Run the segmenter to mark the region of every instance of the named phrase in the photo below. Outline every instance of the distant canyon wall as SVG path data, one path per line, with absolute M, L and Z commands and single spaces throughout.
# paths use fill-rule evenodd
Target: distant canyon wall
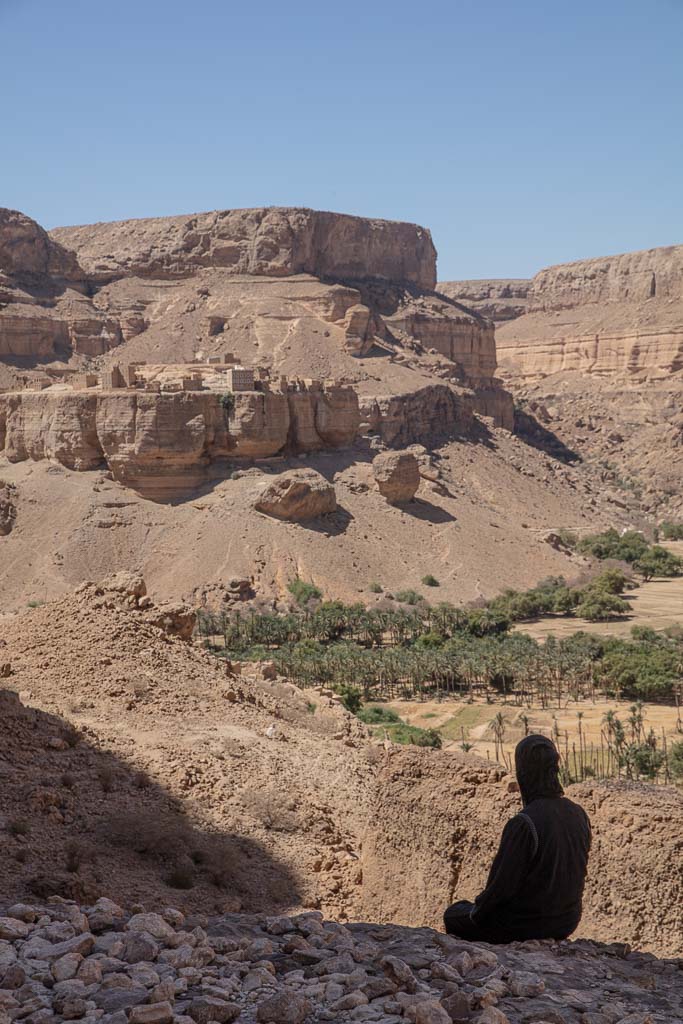
M 499 326 L 497 333 L 498 362 L 509 374 L 533 378 L 567 370 L 605 374 L 619 373 L 654 375 L 667 375 L 683 368 L 683 246 L 673 246 L 616 256 L 580 261 L 544 269 L 534 277 L 528 293 L 526 314 Z
M 441 293 L 496 323 L 504 322 L 519 317 L 527 311 L 527 300 L 532 282 L 528 279 L 483 279 L 439 282 L 436 289 Z

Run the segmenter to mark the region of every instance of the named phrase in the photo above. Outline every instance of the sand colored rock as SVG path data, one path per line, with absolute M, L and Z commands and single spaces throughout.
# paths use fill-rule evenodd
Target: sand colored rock
M 282 474 L 267 484 L 254 504 L 256 510 L 276 518 L 296 522 L 317 518 L 335 511 L 337 506 L 334 486 L 315 470 L 301 469 Z
M 89 392 L 22 392 L 0 395 L 0 449 L 10 461 L 49 459 L 75 470 L 87 470 L 106 464 L 118 480 L 163 501 L 184 494 L 210 479 L 212 463 L 227 459 L 258 459 L 272 456 L 286 449 L 293 453 L 345 447 L 355 438 L 360 422 L 357 398 L 352 388 L 333 387 L 301 392 L 237 392 L 231 412 L 224 410 L 218 393 L 198 392 L 156 394 L 136 391 Z
M 666 374 L 683 368 L 683 245 L 557 265 L 541 271 L 533 278 L 529 291 L 526 315 L 503 326 L 498 333 L 499 359 L 508 371 L 520 376 L 537 377 L 564 371 L 577 370 L 584 373 Z
M 195 215 L 149 219 L 55 229 L 50 236 L 79 254 L 79 260 L 93 279 L 105 280 L 127 275 L 161 277 L 183 276 L 201 267 L 219 267 L 226 273 L 276 277 L 303 273 L 344 281 L 371 278 L 410 283 L 429 289 L 434 288 L 436 255 L 429 231 L 414 225 L 304 209 L 272 207 L 248 210 L 225 210 Z
M 117 319 L 102 314 L 87 296 L 86 276 L 74 253 L 54 240 L 34 221 L 17 211 L 0 208 L 0 357 L 23 360 L 29 367 L 37 361 L 69 356 L 73 351 L 85 356 L 100 356 L 123 340 Z
M 474 427 L 474 397 L 471 391 L 455 388 L 440 383 L 422 388 L 415 392 L 389 397 L 382 396 L 364 398 L 361 407 L 361 416 L 371 432 L 378 433 L 384 443 L 392 447 L 400 447 L 414 443 L 428 443 L 437 439 L 460 434 L 467 435 Z
M 399 504 L 412 500 L 420 486 L 420 470 L 418 460 L 411 452 L 382 452 L 373 459 L 372 467 L 374 479 L 380 492 L 390 504 Z
M 496 323 L 514 319 L 527 311 L 527 299 L 532 281 L 525 279 L 482 279 L 457 281 L 439 282 L 436 288 L 439 292 L 464 305 Z

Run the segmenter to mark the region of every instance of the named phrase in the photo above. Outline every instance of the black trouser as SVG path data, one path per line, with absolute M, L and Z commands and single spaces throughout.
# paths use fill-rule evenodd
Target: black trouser
M 447 908 L 444 914 L 444 925 L 447 933 L 468 941 L 495 944 L 504 944 L 516 941 L 550 938 L 561 940 L 568 937 L 577 927 L 578 921 L 573 921 L 569 927 L 566 921 L 555 926 L 533 927 L 526 930 L 517 928 L 512 929 L 490 921 L 484 927 L 473 922 L 469 916 L 475 905 L 468 900 L 461 900 Z
M 444 922 L 446 933 L 470 941 L 477 941 L 491 943 L 506 943 L 512 941 L 510 935 L 503 930 L 492 927 L 481 928 L 471 920 L 470 914 L 474 907 L 472 902 L 465 900 L 460 900 L 446 909 L 444 916 Z

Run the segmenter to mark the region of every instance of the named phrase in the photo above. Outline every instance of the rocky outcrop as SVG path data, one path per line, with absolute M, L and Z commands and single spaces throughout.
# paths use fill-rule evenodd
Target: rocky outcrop
M 0 536 L 5 536 L 9 534 L 13 528 L 16 517 L 16 502 L 15 504 L 16 491 L 15 487 L 0 480 Z
M 385 444 L 391 447 L 403 447 L 415 443 L 426 443 L 430 441 L 467 434 L 474 426 L 474 398 L 471 391 L 456 388 L 446 385 L 431 385 L 406 394 L 363 399 L 361 410 L 364 432 L 378 435 Z
M 526 315 L 500 327 L 497 337 L 500 363 L 508 372 L 527 377 L 539 377 L 570 369 L 586 373 L 664 375 L 683 369 L 683 246 L 673 246 L 610 257 L 580 261 L 548 268 L 536 275 L 529 290 Z
M 15 210 L 0 208 L 0 288 L 9 282 L 29 283 L 39 287 L 49 287 L 50 282 L 61 283 L 67 282 L 82 285 L 85 277 L 74 253 L 50 237 L 47 232 L 28 216 Z
M 73 353 L 89 356 L 101 355 L 121 342 L 122 336 L 118 321 L 98 311 L 85 293 L 87 289 L 86 276 L 79 264 L 76 255 L 54 240 L 34 221 L 17 211 L 0 209 L 0 358 L 19 360 L 25 365 L 48 361 L 56 357 L 67 358 Z
M 392 336 L 397 336 L 402 340 L 416 340 L 423 349 L 440 354 L 458 365 L 463 380 L 474 384 L 492 379 L 496 369 L 496 350 L 494 328 L 489 321 L 457 304 L 436 296 L 425 295 L 415 297 L 409 296 L 401 302 L 396 311 L 383 317 L 386 326 Z
M 284 473 L 268 483 L 254 504 L 255 509 L 267 515 L 292 522 L 300 522 L 317 518 L 335 511 L 337 507 L 335 489 L 321 474 L 311 469 L 301 469 Z
M 352 388 L 334 387 L 303 392 L 247 392 L 235 394 L 233 409 L 224 409 L 219 393 L 197 392 L 159 394 L 132 391 L 104 392 L 29 391 L 0 395 L 0 448 L 10 461 L 51 459 L 75 470 L 89 470 L 106 464 L 119 481 L 161 501 L 179 496 L 211 479 L 213 464 L 222 460 L 266 458 L 285 451 L 294 454 L 347 446 L 356 438 L 360 420 L 357 398 Z
M 279 277 L 302 273 L 340 281 L 354 281 L 369 278 L 414 284 L 432 290 L 436 281 L 436 254 L 429 231 L 414 224 L 363 218 L 302 208 L 272 208 L 229 210 L 175 217 L 146 219 L 54 229 L 52 237 L 75 251 L 92 280 L 105 281 L 127 276 L 170 278 L 188 275 L 203 267 L 220 268 L 228 274 Z
M 532 281 L 525 279 L 483 279 L 481 280 L 470 280 L 439 282 L 436 288 L 439 292 L 461 303 L 485 317 L 495 322 L 504 322 L 524 314 L 527 309 L 527 298 Z
M 410 501 L 415 496 L 420 484 L 420 468 L 417 458 L 411 452 L 383 452 L 375 457 L 372 464 L 373 475 L 380 492 L 389 504 L 400 504 Z

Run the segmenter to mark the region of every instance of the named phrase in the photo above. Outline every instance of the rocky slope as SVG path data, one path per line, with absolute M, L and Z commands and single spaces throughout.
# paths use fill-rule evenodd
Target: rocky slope
M 425 929 L 414 930 L 365 924 L 344 925 L 324 920 L 320 914 L 209 917 L 183 914 L 176 906 L 127 910 L 105 897 L 87 906 L 71 902 L 15 904 L 0 921 L 4 1019 L 110 1021 L 133 1024 L 204 1024 L 208 1021 L 301 1024 L 305 1021 L 376 1021 L 382 1024 L 529 1024 L 675 1024 L 683 1019 L 683 978 L 678 961 L 656 959 L 629 951 L 628 946 L 587 943 L 525 943 L 503 949 L 468 943 Z
M 481 279 L 471 280 L 439 282 L 437 286 L 438 291 L 497 323 L 514 319 L 527 312 L 528 298 L 532 282 L 527 279 Z
M 0 850 L 0 879 L 3 893 L 14 899 L 56 894 L 85 901 L 105 895 L 129 905 L 137 901 L 212 912 L 315 908 L 335 917 L 438 926 L 442 907 L 458 893 L 472 898 L 484 882 L 503 820 L 517 810 L 519 797 L 504 769 L 470 755 L 373 745 L 364 726 L 324 691 L 300 690 L 253 666 L 239 674 L 175 635 L 186 628 L 179 613 L 151 607 L 134 577 L 128 587 L 121 577 L 97 586 L 90 584 L 55 604 L 32 609 L 5 625 L 0 659 L 5 666 L 0 724 L 0 813 L 7 836 Z M 676 867 L 683 832 L 683 796 L 662 788 L 597 785 L 570 789 L 593 817 L 595 842 L 580 936 L 628 942 L 671 955 L 683 952 L 681 879 Z
M 53 240 L 38 224 L 19 212 L 0 208 L 0 359 L 14 369 L 14 374 L 5 368 L 5 385 L 20 378 L 21 371 L 30 369 L 39 363 L 76 353 L 82 356 L 100 355 L 122 340 L 119 322 L 96 309 L 88 297 L 86 277 L 74 253 Z
M 505 587 L 529 587 L 548 574 L 575 578 L 585 571 L 585 563 L 554 549 L 543 540 L 547 532 L 565 528 L 583 532 L 609 525 L 635 522 L 621 505 L 620 492 L 584 476 L 582 466 L 569 464 L 528 445 L 506 431 L 476 420 L 473 429 L 457 440 L 414 449 L 422 468 L 416 499 L 403 508 L 390 508 L 376 489 L 371 462 L 383 447 L 381 437 L 361 438 L 349 448 L 278 457 L 255 464 L 232 458 L 209 465 L 205 472 L 220 470 L 219 477 L 180 501 L 159 501 L 162 486 L 179 482 L 154 471 L 154 460 L 144 452 L 130 457 L 148 476 L 129 481 L 136 489 L 111 478 L 112 469 L 77 472 L 54 460 L 8 462 L 3 455 L 0 479 L 12 487 L 13 529 L 0 539 L 3 580 L 0 614 L 67 591 L 82 581 L 106 575 L 112 568 L 142 569 L 155 592 L 169 598 L 199 600 L 205 592 L 222 601 L 232 579 L 252 579 L 259 601 L 276 601 L 286 594 L 286 585 L 295 575 L 313 581 L 329 596 L 349 600 L 375 600 L 368 587 L 375 580 L 394 593 L 410 586 L 422 591 L 420 581 L 427 571 L 440 579 L 438 599 L 461 602 L 493 595 Z M 335 488 L 338 510 L 305 526 L 278 522 L 253 512 L 254 504 L 274 475 L 303 466 L 319 471 Z M 389 403 L 381 428 L 394 438 L 409 437 L 416 426 L 440 426 L 435 415 L 450 408 L 436 401 L 412 423 L 413 406 L 407 401 Z M 140 494 L 142 481 L 151 488 Z M 159 443 L 152 431 L 149 444 Z M 99 445 L 94 431 L 93 450 Z

